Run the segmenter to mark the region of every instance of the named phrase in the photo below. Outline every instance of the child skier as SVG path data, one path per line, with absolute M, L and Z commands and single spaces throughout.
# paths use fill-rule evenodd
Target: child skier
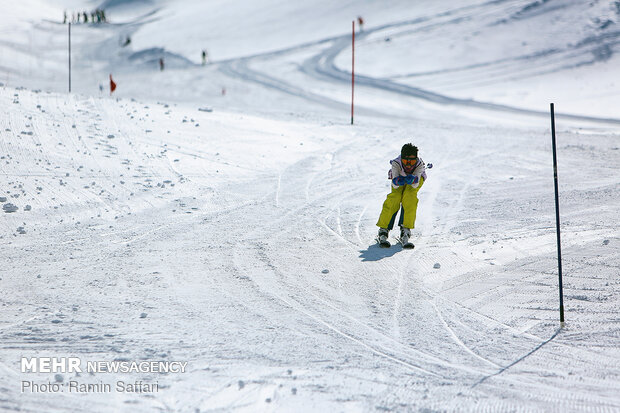
M 418 201 L 417 194 L 426 179 L 426 165 L 418 156 L 418 148 L 409 142 L 402 147 L 400 156 L 390 161 L 392 167 L 387 176 L 392 180 L 392 188 L 383 204 L 382 210 L 377 225 L 379 227 L 378 238 L 381 247 L 389 247 L 388 235 L 394 224 L 396 214 L 400 208 L 401 212 L 399 221 L 400 231 L 400 241 L 404 248 L 414 248 L 413 244 L 409 242 L 410 231 L 415 225 L 416 213 Z

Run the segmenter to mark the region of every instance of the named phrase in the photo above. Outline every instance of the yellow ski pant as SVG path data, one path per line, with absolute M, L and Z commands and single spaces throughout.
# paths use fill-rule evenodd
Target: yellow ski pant
M 381 228 L 388 228 L 393 218 L 400 208 L 402 203 L 404 214 L 402 218 L 402 226 L 412 229 L 415 227 L 415 223 L 418 200 L 417 194 L 425 181 L 421 179 L 418 187 L 414 188 L 410 185 L 404 185 L 392 189 L 391 193 L 388 194 L 386 199 L 383 204 L 382 210 L 378 221 L 376 225 Z

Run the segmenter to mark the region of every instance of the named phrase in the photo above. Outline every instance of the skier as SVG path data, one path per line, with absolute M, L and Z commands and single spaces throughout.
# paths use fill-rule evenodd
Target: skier
M 400 231 L 400 241 L 404 248 L 413 248 L 414 246 L 409 240 L 411 234 L 410 230 L 414 228 L 418 201 L 418 192 L 426 179 L 426 166 L 422 159 L 418 158 L 418 148 L 409 142 L 402 147 L 400 156 L 390 161 L 391 168 L 387 175 L 392 181 L 391 190 L 383 204 L 382 210 L 377 224 L 379 228 L 378 239 L 381 247 L 389 247 L 388 235 L 394 224 L 396 214 L 401 208 L 401 213 L 399 221 Z
M 203 66 L 206 65 L 207 61 L 207 52 L 206 50 L 202 50 L 202 64 Z
M 159 60 L 160 71 L 163 71 L 164 69 L 164 60 L 165 59 L 161 58 Z
M 358 21 L 359 31 L 362 32 L 363 32 L 364 24 L 364 19 L 360 16 L 358 16 L 357 21 Z

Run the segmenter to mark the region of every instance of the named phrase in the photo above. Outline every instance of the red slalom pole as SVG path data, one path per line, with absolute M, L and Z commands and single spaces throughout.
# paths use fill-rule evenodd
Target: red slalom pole
M 69 21 L 68 26 L 68 90 L 70 94 L 71 92 L 71 24 Z
M 353 19 L 352 24 L 352 85 L 351 106 L 351 124 L 355 123 L 354 122 L 354 72 L 355 50 L 355 22 Z

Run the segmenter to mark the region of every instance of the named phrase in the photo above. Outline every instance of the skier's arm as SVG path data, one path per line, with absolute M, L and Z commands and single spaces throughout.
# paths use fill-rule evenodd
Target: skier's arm
M 392 165 L 391 174 L 392 186 L 395 188 L 407 184 L 404 180 L 405 176 L 401 176 L 401 170 L 400 165 L 396 162 L 392 162 L 391 167 Z
M 415 169 L 412 174 L 413 178 L 411 184 L 412 187 L 414 188 L 418 187 L 420 179 L 426 179 L 426 172 L 425 174 L 426 167 L 424 162 L 420 159 L 420 165 L 418 165 Z

